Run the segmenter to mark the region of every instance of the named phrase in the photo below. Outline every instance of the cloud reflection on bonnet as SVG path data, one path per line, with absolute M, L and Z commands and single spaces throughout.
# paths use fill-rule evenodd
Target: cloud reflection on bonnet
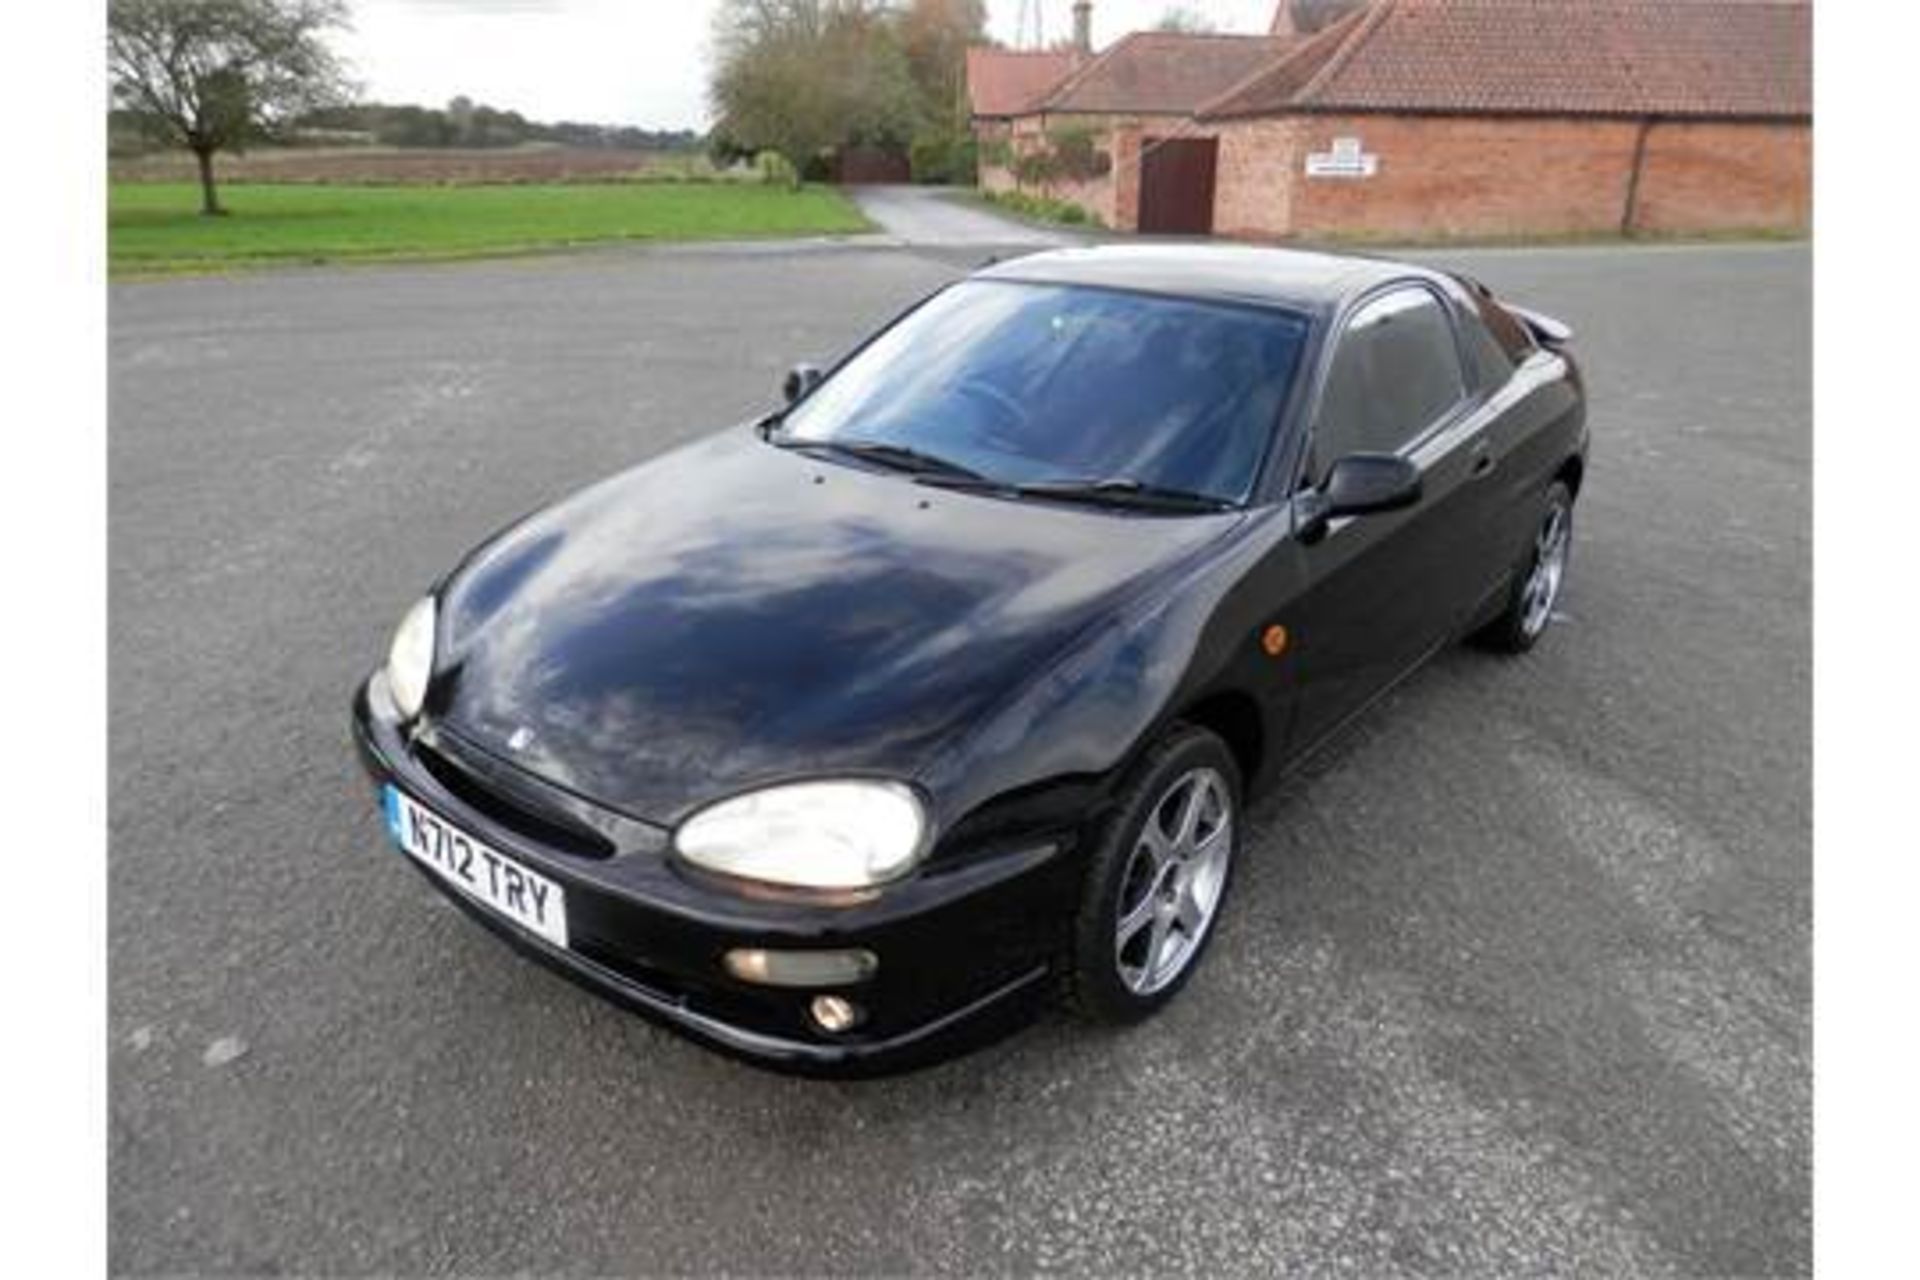
M 653 821 L 671 822 L 710 799 L 769 779 L 921 758 L 1059 652 L 1127 591 L 1139 589 L 1143 550 L 1217 537 L 1236 517 L 1173 521 L 1095 517 L 1082 510 L 927 490 L 902 477 L 822 463 L 769 447 L 744 429 L 701 442 L 601 484 L 507 532 L 456 576 L 444 605 L 449 727 L 497 750 L 522 727 L 533 736 L 513 758 L 548 779 Z

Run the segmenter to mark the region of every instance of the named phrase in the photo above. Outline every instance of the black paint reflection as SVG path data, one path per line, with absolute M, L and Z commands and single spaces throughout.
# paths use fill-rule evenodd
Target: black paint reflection
M 450 724 L 560 784 L 653 821 L 672 821 L 713 798 L 778 777 L 846 770 L 914 774 L 936 749 L 1101 620 L 1149 569 L 1232 528 L 1238 516 L 1170 521 L 926 490 L 901 476 L 826 465 L 767 446 L 743 430 L 711 439 L 596 487 L 510 532 L 456 576 L 445 596 L 445 661 L 457 670 L 443 711 Z

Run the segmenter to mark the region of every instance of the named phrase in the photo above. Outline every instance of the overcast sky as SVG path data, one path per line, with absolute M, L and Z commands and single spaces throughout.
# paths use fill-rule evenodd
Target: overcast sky
M 458 94 L 535 119 L 627 123 L 660 128 L 706 128 L 707 32 L 716 0 L 353 0 L 354 30 L 339 41 L 371 99 L 439 105 Z M 1094 0 L 1095 46 L 1102 46 L 1129 30 L 1150 25 L 1177 3 L 1208 16 L 1220 31 L 1265 31 L 1275 0 Z M 989 0 L 994 35 L 1012 42 L 1022 0 Z M 1071 0 L 1039 0 L 1049 40 L 1071 31 Z

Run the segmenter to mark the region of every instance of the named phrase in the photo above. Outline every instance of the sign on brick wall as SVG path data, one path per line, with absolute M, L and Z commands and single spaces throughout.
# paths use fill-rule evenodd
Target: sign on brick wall
M 1341 137 L 1334 139 L 1327 151 L 1308 153 L 1305 162 L 1305 174 L 1311 178 L 1367 178 L 1375 175 L 1378 169 L 1378 155 L 1365 152 L 1360 137 Z

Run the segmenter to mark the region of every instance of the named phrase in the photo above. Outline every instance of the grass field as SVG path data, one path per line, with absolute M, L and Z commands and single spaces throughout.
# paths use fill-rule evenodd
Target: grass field
M 164 274 L 278 264 L 441 259 L 509 254 L 620 240 L 682 241 L 857 232 L 869 227 L 856 208 L 834 188 L 809 187 L 797 192 L 754 184 L 585 184 L 440 187 L 234 184 L 221 189 L 230 217 L 204 218 L 198 214 L 198 190 L 188 183 L 115 183 L 109 194 L 109 266 L 113 275 Z

